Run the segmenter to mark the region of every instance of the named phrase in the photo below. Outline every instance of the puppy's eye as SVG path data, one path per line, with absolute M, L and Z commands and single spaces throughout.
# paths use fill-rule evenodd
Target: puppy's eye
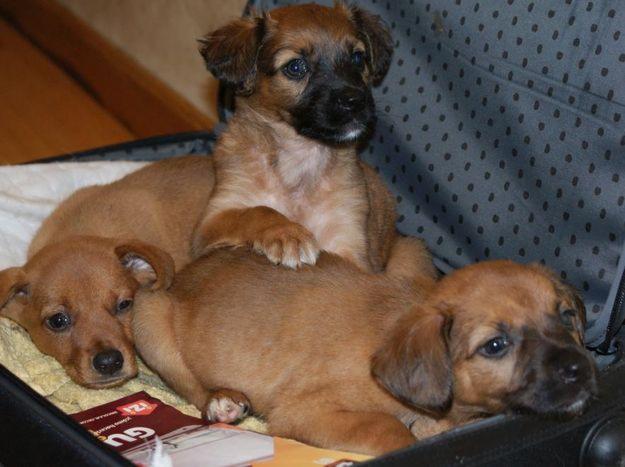
M 490 340 L 483 345 L 479 350 L 480 354 L 486 357 L 492 358 L 501 357 L 506 354 L 508 349 L 510 345 L 510 342 L 507 336 L 499 336 Z
M 284 65 L 282 69 L 283 73 L 287 78 L 295 80 L 299 80 L 303 79 L 308 72 L 309 68 L 307 62 L 301 58 L 297 59 L 293 59 L 285 65 Z
M 358 67 L 358 68 L 362 68 L 364 67 L 365 57 L 364 52 L 360 51 L 356 51 L 352 53 L 351 58 L 352 63 Z
M 72 322 L 71 317 L 65 312 L 59 312 L 47 318 L 46 321 L 47 326 L 53 331 L 58 332 L 65 330 L 71 326 Z
M 560 312 L 560 317 L 561 321 L 564 325 L 566 327 L 569 329 L 573 329 L 574 325 L 573 321 L 577 314 L 576 310 L 572 309 L 567 309 Z
M 118 301 L 116 308 L 116 313 L 122 313 L 129 310 L 132 306 L 133 302 L 133 300 L 129 299 L 125 299 Z

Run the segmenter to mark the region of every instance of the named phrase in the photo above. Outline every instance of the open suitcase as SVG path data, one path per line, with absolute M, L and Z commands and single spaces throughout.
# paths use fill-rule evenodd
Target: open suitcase
M 625 165 L 625 13 L 617 0 L 565 2 L 520 0 L 489 2 L 474 0 L 400 0 L 396 1 L 362 0 L 362 7 L 381 15 L 391 27 L 396 44 L 391 71 L 375 93 L 379 117 L 375 134 L 362 157 L 378 169 L 398 198 L 399 230 L 425 239 L 443 272 L 483 259 L 508 258 L 521 262 L 542 261 L 583 292 L 587 311 L 586 341 L 601 367 L 600 396 L 583 416 L 569 421 L 546 420 L 517 415 L 492 417 L 420 442 L 410 448 L 370 461 L 365 465 L 625 465 L 625 364 L 620 362 L 625 346 L 625 254 L 625 190 L 622 179 Z M 9 465 L 127 465 L 125 461 L 0 367 L 0 462 Z M 207 133 L 193 133 L 146 140 L 69 156 L 75 160 L 112 159 L 149 160 L 190 153 L 210 153 L 215 137 Z M 289 2 L 273 1 L 250 3 L 266 9 Z

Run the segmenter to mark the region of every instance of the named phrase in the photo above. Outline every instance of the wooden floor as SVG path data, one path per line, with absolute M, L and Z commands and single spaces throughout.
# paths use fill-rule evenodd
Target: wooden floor
M 121 123 L 105 109 L 80 85 L 8 23 L 0 17 L 0 164 L 11 164 L 29 161 L 44 157 L 63 154 L 134 139 L 134 135 Z

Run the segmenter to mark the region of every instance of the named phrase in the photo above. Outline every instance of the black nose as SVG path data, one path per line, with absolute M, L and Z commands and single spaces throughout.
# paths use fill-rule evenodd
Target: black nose
M 558 369 L 558 374 L 560 378 L 565 384 L 569 384 L 577 382 L 579 378 L 580 372 L 580 365 L 578 362 L 570 361 L 562 364 Z
M 360 110 L 364 107 L 365 103 L 365 97 L 362 91 L 354 88 L 344 88 L 341 92 L 337 94 L 336 99 L 337 106 L 341 109 L 345 111 L 355 111 Z
M 554 381 L 560 382 L 566 384 L 594 384 L 594 374 L 592 362 L 589 357 L 585 354 L 583 349 L 577 345 L 566 346 L 562 347 L 556 345 L 552 345 L 545 355 L 547 358 L 544 362 Z
M 93 367 L 100 373 L 104 375 L 112 375 L 119 371 L 122 367 L 124 362 L 123 355 L 118 350 L 112 349 L 108 349 L 97 354 L 93 359 Z

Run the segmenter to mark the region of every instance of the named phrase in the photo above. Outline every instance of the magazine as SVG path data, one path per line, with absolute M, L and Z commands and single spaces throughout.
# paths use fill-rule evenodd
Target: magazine
M 143 391 L 72 415 L 75 420 L 99 439 L 138 466 L 169 465 L 176 467 L 198 466 L 217 467 L 256 465 L 270 467 L 277 467 L 298 465 L 347 467 L 369 458 L 368 456 L 314 448 L 292 440 L 272 437 L 223 424 L 208 425 L 203 420 L 184 414 Z

